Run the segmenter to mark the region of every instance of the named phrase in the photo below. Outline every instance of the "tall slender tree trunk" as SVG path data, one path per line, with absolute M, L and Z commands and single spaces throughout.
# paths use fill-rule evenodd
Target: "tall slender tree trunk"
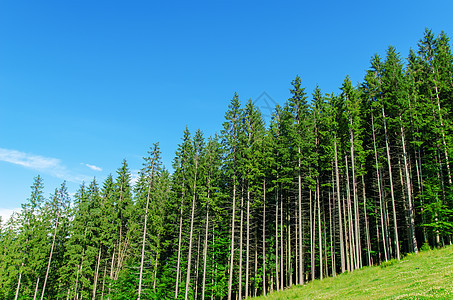
M 96 296 L 97 285 L 98 279 L 99 269 L 101 257 L 101 245 L 99 245 L 99 250 L 96 267 L 95 270 L 95 276 L 94 280 L 93 289 L 92 299 L 95 300 Z
M 336 240 L 335 236 L 336 236 L 335 226 L 333 226 L 333 217 L 334 219 L 336 215 L 332 215 L 332 210 L 335 214 L 335 199 L 331 199 L 335 196 L 334 174 L 333 162 L 330 164 L 332 165 L 331 178 L 332 186 L 332 190 L 329 194 L 329 221 L 330 241 L 331 249 L 330 253 L 331 257 L 331 273 L 334 278 L 336 275 L 336 257 L 335 259 L 336 247 L 335 249 Z M 327 247 L 326 250 L 327 252 Z
M 388 166 L 390 185 L 390 189 L 392 202 L 394 227 L 395 249 L 397 259 L 400 260 L 400 254 L 399 243 L 398 232 L 397 223 L 396 206 L 394 192 L 393 182 L 392 169 L 391 160 L 390 149 L 387 130 L 384 107 L 382 105 L 382 113 L 384 125 L 384 129 L 387 155 Z
M 116 243 L 115 243 L 113 248 L 112 255 L 110 270 L 110 279 L 108 287 L 108 294 L 110 297 L 111 291 L 111 282 L 114 278 L 114 263 L 115 259 Z M 109 297 L 108 299 L 110 299 Z
M 403 127 L 401 124 L 400 128 L 401 132 L 401 136 L 403 155 L 404 166 L 406 181 L 407 196 L 408 204 L 409 229 L 410 234 L 409 236 L 411 248 L 412 252 L 418 253 L 418 249 L 417 244 L 415 233 L 415 220 L 412 197 L 412 191 L 411 184 L 410 175 L 408 167 L 407 153 L 405 143 L 405 136 Z M 402 122 L 400 114 L 400 122 Z
M 298 222 L 299 218 L 297 210 L 295 210 L 296 215 L 295 218 L 295 251 L 294 255 L 295 259 L 294 269 L 295 275 L 295 284 L 297 285 L 301 284 L 299 282 L 299 251 L 298 247 L 299 243 L 298 237 L 299 233 Z M 297 200 L 295 204 L 297 205 Z
M 420 151 L 421 151 L 419 146 L 417 146 L 415 152 L 415 156 L 416 156 L 415 160 L 416 164 L 417 179 L 419 195 L 421 210 L 422 220 L 423 224 L 426 224 L 426 215 L 424 209 L 424 196 L 423 179 L 423 175 L 421 165 L 421 158 Z M 423 239 L 424 243 L 428 243 L 429 242 L 428 237 L 426 226 L 423 226 Z
M 288 279 L 287 281 L 290 288 L 293 284 L 293 282 L 292 269 L 293 271 L 291 257 L 292 256 L 291 239 L 291 215 L 288 211 L 288 208 L 287 210 L 287 221 L 288 225 L 287 242 L 288 246 L 287 259 L 287 265 Z
M 196 195 L 197 181 L 198 161 L 196 161 L 195 166 L 195 172 L 193 188 L 192 208 L 191 213 L 190 230 L 189 239 L 188 260 L 188 264 L 186 277 L 185 294 L 185 300 L 189 299 L 188 298 L 189 287 L 190 283 L 191 269 L 192 243 L 193 245 L 193 229 L 194 223 Z
M 244 193 L 243 188 L 243 184 L 242 182 L 241 193 L 241 197 L 240 218 L 240 230 L 239 259 L 239 279 L 238 298 L 242 300 L 242 278 L 243 258 L 243 223 L 244 203 L 244 199 L 243 195 Z
M 53 238 L 52 241 L 51 249 L 48 262 L 46 273 L 42 290 L 41 299 L 42 300 L 43 300 L 45 292 L 46 286 L 47 281 L 50 269 L 54 247 L 55 245 L 55 241 L 57 230 L 59 219 L 59 215 L 58 215 L 56 220 Z
M 314 225 L 313 223 L 315 222 L 313 204 L 312 196 L 312 192 L 310 188 L 309 196 L 310 204 L 310 254 L 311 274 L 311 281 L 315 281 L 315 253 L 314 232 Z
M 280 258 L 280 278 L 281 282 L 280 287 L 282 291 L 284 287 L 284 277 L 285 273 L 284 268 L 284 252 L 283 233 L 284 228 L 283 223 L 283 212 L 284 214 L 283 205 L 283 187 L 279 190 L 281 191 L 280 198 L 280 245 L 281 249 Z
M 195 288 L 194 299 L 196 300 L 198 296 L 198 285 L 199 279 L 198 281 L 199 275 L 199 268 L 200 262 L 199 264 L 200 256 L 200 249 L 201 235 L 198 235 L 197 252 L 196 266 L 195 284 Z
M 347 271 L 351 273 L 351 265 L 350 260 L 351 262 L 350 251 L 350 246 L 348 224 L 347 202 L 346 202 L 344 194 L 342 195 L 343 213 L 344 230 L 345 244 L 345 257 L 346 261 L 345 262 Z
M 155 255 L 154 271 L 153 280 L 153 290 L 155 293 L 157 278 L 158 265 L 160 257 L 160 237 L 160 232 L 157 236 L 157 249 Z
M 336 135 L 334 135 L 334 154 L 335 164 L 336 184 L 337 190 L 336 195 L 337 193 L 338 211 L 339 228 L 340 242 L 340 249 L 341 269 L 342 273 L 344 273 L 346 268 L 345 257 L 345 253 L 344 249 L 345 249 L 343 234 L 343 230 L 342 209 L 341 205 L 340 184 L 339 173 L 338 160 L 337 139 Z
M 76 281 L 74 291 L 74 299 L 78 298 L 77 297 L 77 294 L 79 275 L 81 273 L 83 266 L 84 255 L 85 249 L 83 249 L 82 256 L 81 260 L 80 265 L 78 268 L 76 276 Z M 86 230 L 85 231 L 86 233 Z
M 323 223 L 325 225 L 321 227 L 323 227 L 324 239 L 324 246 L 323 251 L 324 249 L 324 256 L 323 254 L 324 260 L 324 273 L 323 273 L 325 277 L 329 277 L 328 263 L 327 246 L 327 234 L 326 223 L 327 225 L 326 219 L 326 215 L 327 214 L 323 213 Z
M 147 199 L 145 213 L 145 217 L 143 231 L 142 240 L 141 259 L 140 266 L 139 281 L 138 294 L 138 298 L 136 299 L 140 300 L 142 289 L 143 269 L 144 265 L 145 247 L 146 237 L 147 223 L 149 207 L 150 195 L 151 190 L 152 178 L 151 178 L 149 183 L 148 186 Z
M 276 254 L 275 258 L 276 276 L 276 287 L 277 291 L 280 291 L 279 269 L 279 234 L 278 228 L 279 222 L 278 211 L 279 213 L 278 193 L 278 188 L 276 191 L 276 201 L 275 208 L 276 206 L 275 221 L 275 242 L 276 240 L 275 248 Z
M 421 151 L 420 147 L 417 142 L 418 142 L 416 136 L 419 136 L 419 132 L 420 132 L 418 123 L 415 125 L 412 123 L 414 118 L 412 114 L 412 110 L 410 98 L 409 99 L 409 110 L 411 113 L 411 126 L 415 126 L 415 130 L 417 133 L 417 135 L 414 134 L 413 140 L 414 144 L 414 154 L 417 179 L 418 190 L 420 202 L 422 221 L 423 224 L 426 224 L 426 216 L 424 210 L 424 202 L 423 200 L 424 196 L 423 183 L 423 179 L 421 165 L 421 157 L 420 153 Z M 426 226 L 423 226 L 423 243 L 428 243 L 428 238 L 427 233 Z
M 301 153 L 301 149 L 299 145 L 298 150 L 299 157 L 298 160 L 298 217 L 299 241 L 299 284 L 304 284 L 304 279 L 303 272 L 304 268 L 303 263 L 304 263 L 303 256 L 303 248 L 302 227 L 302 193 L 301 172 L 301 161 L 300 157 Z
M 373 136 L 373 143 L 375 158 L 376 172 L 378 187 L 379 198 L 380 208 L 380 214 L 382 234 L 383 240 L 383 244 L 385 261 L 388 261 L 389 255 L 388 246 L 389 248 L 388 241 L 388 236 L 387 223 L 385 219 L 386 215 L 385 210 L 385 206 L 383 197 L 382 192 L 382 185 L 380 175 L 380 171 L 379 167 L 377 150 L 375 134 L 374 120 L 373 111 L 371 111 L 372 130 Z M 379 237 L 379 231 L 378 234 Z
M 319 277 L 322 281 L 323 277 L 323 253 L 322 240 L 321 221 L 321 217 L 320 198 L 319 181 L 319 177 L 317 180 L 317 199 L 318 219 L 318 237 L 319 243 L 318 241 L 319 248 L 319 252 L 320 270 Z
M 203 269 L 202 290 L 202 300 L 205 300 L 205 295 L 206 287 L 205 282 L 206 284 L 206 277 L 207 261 L 208 243 L 208 239 L 209 219 L 209 201 L 206 207 L 206 211 L 205 232 L 205 236 L 203 254 Z M 208 191 L 207 195 L 208 201 L 210 200 L 209 193 L 209 188 Z
M 215 299 L 214 298 L 214 290 L 215 282 L 217 279 L 217 263 L 215 260 L 215 253 L 216 252 L 212 251 L 211 264 L 211 270 L 212 268 L 211 277 L 211 300 Z M 215 227 L 213 224 L 212 229 L 212 248 L 214 248 L 215 244 Z
M 263 184 L 263 209 L 262 224 L 263 222 L 262 229 L 262 250 L 263 254 L 262 255 L 263 275 L 263 281 L 262 279 L 263 285 L 263 295 L 266 296 L 266 180 L 264 177 Z
M 233 273 L 234 267 L 233 269 L 234 257 L 234 247 L 235 227 L 235 212 L 236 192 L 236 187 L 235 176 L 233 176 L 234 183 L 233 184 L 233 199 L 232 218 L 231 235 L 230 256 L 230 264 L 229 262 L 230 267 L 229 271 L 228 292 L 228 300 L 231 300 L 232 294 L 232 289 Z
M 350 265 L 348 271 L 352 271 L 354 270 L 356 266 L 355 243 L 354 225 L 353 224 L 352 213 L 351 194 L 350 187 L 349 172 L 348 157 L 349 156 L 345 155 L 346 175 L 346 179 L 347 201 L 347 209 L 348 223 L 349 252 L 350 259 L 349 261 Z
M 246 245 L 246 272 L 245 293 L 246 299 L 249 295 L 249 272 L 250 274 L 249 266 L 250 246 L 250 190 L 248 185 L 247 187 L 247 221 L 246 236 L 247 234 L 246 240 L 247 238 Z
M 258 238 L 258 229 L 256 232 L 255 245 L 255 251 L 254 255 L 255 261 L 254 278 L 253 279 L 254 293 L 254 297 L 257 297 L 258 287 L 257 281 L 258 277 Z
M 18 283 L 16 288 L 15 299 L 16 300 L 18 299 L 21 282 L 22 276 L 22 270 L 24 263 L 23 261 L 22 261 L 19 274 Z
M 101 300 L 104 298 L 105 284 L 106 275 L 107 269 L 107 265 L 104 265 L 103 283 L 102 284 Z
M 115 280 L 118 280 L 119 275 L 123 265 L 124 260 L 126 257 L 127 252 L 128 248 L 129 239 L 127 236 L 122 244 L 124 245 L 121 248 L 121 252 L 119 252 L 118 257 L 117 272 L 116 270 Z
M 363 203 L 364 217 L 365 227 L 365 231 L 367 247 L 367 265 L 370 266 L 372 265 L 371 252 L 371 242 L 369 226 L 369 222 L 367 214 L 367 201 L 365 183 L 365 179 L 363 173 L 362 176 L 362 185 Z
M 449 158 L 448 154 L 444 128 L 444 125 L 441 110 L 440 100 L 438 86 L 436 81 L 435 87 L 437 104 L 438 112 L 440 123 L 440 127 L 441 131 L 443 148 L 446 161 L 448 181 L 451 187 L 452 184 L 452 179 L 450 165 Z M 433 69 L 433 74 L 434 72 L 434 67 Z
M 355 235 L 353 240 L 355 241 L 355 249 L 354 247 L 355 255 L 355 269 L 361 268 L 361 252 L 360 237 L 359 216 L 357 188 L 356 180 L 355 167 L 355 160 L 354 137 L 354 133 L 352 129 L 353 124 L 352 123 L 352 118 L 349 118 L 350 126 L 350 146 L 351 160 L 352 182 L 353 196 L 354 218 L 354 231 Z
M 183 213 L 184 193 L 184 182 L 183 180 L 182 187 L 181 205 L 180 212 L 179 229 L 178 246 L 177 265 L 176 274 L 175 295 L 175 299 L 177 299 L 179 289 L 180 271 L 180 266 L 181 254 L 182 248 L 181 250 L 182 242 L 182 237 L 183 217 Z
M 38 289 L 40 277 L 38 276 L 35 289 L 34 294 L 34 295 L 33 299 L 36 300 Z

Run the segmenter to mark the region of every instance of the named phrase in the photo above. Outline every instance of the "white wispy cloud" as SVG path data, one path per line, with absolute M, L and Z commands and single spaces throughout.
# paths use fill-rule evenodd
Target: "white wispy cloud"
M 92 170 L 96 171 L 100 171 L 104 170 L 100 167 L 93 165 L 84 163 L 83 165 L 84 165 Z
M 38 172 L 48 174 L 55 177 L 68 181 L 79 183 L 83 181 L 90 181 L 92 177 L 82 174 L 77 174 L 68 170 L 68 168 L 64 165 L 60 159 L 32 154 L 10 149 L 0 148 L 0 161 L 2 161 L 10 163 L 38 171 Z
M 15 150 L 0 148 L 0 161 L 3 161 L 19 165 L 37 170 L 50 169 L 61 168 L 61 162 L 59 159 L 40 156 L 22 152 Z
M 2 222 L 5 223 L 11 216 L 14 212 L 20 212 L 21 209 L 20 208 L 12 209 L 0 208 L 0 217 L 2 218 Z

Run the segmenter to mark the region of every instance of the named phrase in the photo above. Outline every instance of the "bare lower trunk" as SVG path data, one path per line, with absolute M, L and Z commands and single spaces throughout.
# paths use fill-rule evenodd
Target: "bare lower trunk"
M 50 269 L 51 262 L 54 248 L 56 235 L 57 231 L 58 224 L 59 220 L 59 216 L 57 216 L 57 219 L 55 225 L 54 233 L 52 241 L 51 249 L 48 263 L 45 277 L 43 287 L 41 296 L 41 300 L 43 300 L 45 292 L 46 286 L 47 281 Z
M 178 294 L 179 290 L 180 271 L 181 249 L 182 239 L 182 235 L 183 215 L 183 205 L 184 191 L 183 193 L 181 203 L 180 213 L 179 228 L 178 247 L 177 263 L 176 276 L 175 290 L 175 294 L 174 298 L 177 299 Z M 184 183 L 183 185 L 183 191 L 184 189 Z
M 254 292 L 254 297 L 257 297 L 258 285 L 257 286 L 258 272 L 258 240 L 256 237 L 255 242 L 255 251 L 254 255 L 255 261 L 254 276 L 253 280 Z
M 206 208 L 206 212 L 205 231 L 205 237 L 203 253 L 203 270 L 202 289 L 202 300 L 205 300 L 205 295 L 206 285 L 205 287 L 206 279 L 207 257 L 208 238 L 209 218 L 209 203 Z M 208 200 L 209 198 L 209 191 L 208 193 Z
M 263 263 L 262 261 L 263 267 L 263 295 L 266 296 L 266 250 L 265 252 L 266 246 L 265 240 L 266 234 L 266 182 L 264 178 L 263 185 L 263 215 L 262 220 L 263 218 L 262 237 L 262 249 L 263 253 L 262 257 Z
M 137 300 L 140 300 L 142 289 L 143 270 L 144 264 L 145 249 L 146 235 L 147 225 L 147 221 L 149 206 L 150 195 L 151 187 L 151 180 L 148 186 L 147 200 L 145 212 L 145 217 L 143 231 L 142 239 L 141 260 L 140 266 L 139 281 L 138 292 L 138 296 Z
M 334 168 L 332 168 L 331 176 L 332 186 L 332 191 L 329 195 L 329 221 L 330 241 L 331 249 L 330 253 L 331 257 L 331 272 L 332 276 L 336 277 L 336 262 L 335 255 L 336 251 L 335 244 L 336 243 L 335 238 L 336 233 L 335 230 L 335 226 L 333 226 L 333 218 L 335 218 L 335 215 L 332 216 L 332 210 L 335 214 L 335 201 L 331 198 L 335 196 L 334 175 Z M 327 252 L 327 247 L 326 250 Z
M 356 261 L 355 242 L 355 238 L 353 220 L 352 214 L 351 193 L 350 189 L 349 172 L 348 157 L 346 154 L 345 157 L 346 170 L 347 198 L 347 207 L 349 236 L 348 235 L 349 241 L 349 250 L 350 262 L 350 266 L 348 271 L 353 271 L 356 267 Z
M 345 200 L 344 195 L 342 196 L 343 210 L 343 217 L 344 227 L 345 247 L 345 256 L 346 262 L 345 260 L 347 271 L 349 272 L 351 271 L 351 267 L 350 246 L 349 236 L 348 223 L 347 203 Z
M 280 276 L 281 283 L 280 286 L 282 291 L 284 287 L 284 252 L 283 233 L 283 211 L 284 213 L 283 206 L 283 196 L 281 193 L 280 198 L 280 245 L 281 249 L 280 258 L 281 263 L 280 266 L 280 271 L 281 269 Z M 283 189 L 280 190 L 283 191 Z
M 234 182 L 233 189 L 233 199 L 232 218 L 231 235 L 230 256 L 230 267 L 229 272 L 228 293 L 228 300 L 231 300 L 232 292 L 233 269 L 234 257 L 234 252 L 235 222 L 235 215 L 236 189 L 236 185 Z
M 105 281 L 106 277 L 107 266 L 105 264 L 104 269 L 103 280 L 102 289 L 101 296 L 101 300 L 104 298 L 105 285 Z
M 79 274 L 81 273 L 83 267 L 83 263 L 85 248 L 82 253 L 82 257 L 81 259 L 80 266 L 78 268 L 76 276 L 76 280 L 74 292 L 74 299 L 78 298 L 77 297 L 78 282 L 79 278 Z
M 275 246 L 276 244 L 275 248 L 276 254 L 275 258 L 276 276 L 275 274 L 276 280 L 276 288 L 278 292 L 280 289 L 279 270 L 279 245 L 278 226 L 279 222 L 277 221 L 279 220 L 278 215 L 279 208 L 278 199 L 278 191 L 277 189 L 276 196 L 276 205 L 275 203 L 276 210 L 275 217 L 276 215 L 275 222 L 275 242 L 276 240 Z
M 190 230 L 189 238 L 188 259 L 188 264 L 186 277 L 185 294 L 185 300 L 189 299 L 188 298 L 189 287 L 190 283 L 191 267 L 192 246 L 193 238 L 193 229 L 194 225 L 195 209 L 196 194 L 197 174 L 197 170 L 195 173 L 193 190 L 192 207 L 191 213 Z M 196 171 L 197 169 L 197 164 L 195 167 Z
M 93 292 L 92 299 L 95 300 L 96 296 L 97 285 L 98 279 L 99 270 L 101 255 L 101 246 L 99 246 L 99 252 L 96 266 L 95 271 L 95 275 L 93 287 Z
M 396 255 L 398 260 L 400 260 L 400 254 L 399 243 L 398 232 L 397 223 L 396 206 L 394 192 L 393 184 L 392 171 L 391 159 L 390 152 L 390 148 L 388 138 L 384 107 L 382 107 L 382 114 L 384 122 L 384 128 L 386 145 L 387 157 L 389 173 L 390 187 L 392 203 L 393 213 L 394 228 L 395 248 Z
M 23 261 L 22 261 L 19 274 L 18 283 L 16 288 L 15 299 L 16 300 L 18 299 L 20 287 L 22 275 L 22 270 L 24 263 Z
M 299 235 L 298 221 L 299 217 L 296 209 L 295 233 L 295 255 L 294 253 L 295 261 L 295 269 L 294 267 L 295 275 L 295 284 L 297 285 L 301 284 L 299 282 L 299 256 L 298 258 L 299 253 L 298 244 L 299 246 L 298 233 Z
M 438 114 L 439 116 L 442 139 L 444 153 L 446 161 L 447 172 L 448 180 L 449 184 L 452 185 L 452 179 L 450 165 L 449 158 L 448 154 L 444 128 L 444 126 L 441 109 L 439 93 L 437 83 L 435 87 L 436 93 L 437 102 Z
M 382 189 L 378 159 L 376 143 L 375 134 L 374 121 L 373 112 L 371 111 L 372 130 L 373 136 L 373 142 L 375 158 L 376 172 L 378 186 L 379 198 L 380 208 L 381 230 L 382 228 L 383 245 L 384 251 L 385 261 L 388 261 L 388 250 L 387 235 L 388 237 L 386 223 L 384 219 L 386 215 L 385 213 L 384 202 L 382 193 Z M 379 233 L 378 231 L 378 235 L 379 237 Z
M 246 271 L 245 292 L 246 299 L 249 295 L 249 272 L 250 274 L 249 265 L 250 245 L 250 191 L 248 186 L 247 188 L 247 217 L 246 240 L 247 238 L 246 245 Z
M 239 257 L 239 279 L 238 298 L 242 300 L 242 278 L 243 258 L 243 215 L 244 209 L 243 188 L 242 186 L 241 193 L 241 197 L 240 218 L 240 230 Z
M 323 279 L 323 255 L 322 240 L 321 221 L 321 216 L 320 199 L 319 184 L 319 180 L 318 178 L 317 189 L 317 199 L 318 219 L 318 235 L 319 243 L 318 241 L 319 247 L 319 251 L 320 271 L 320 275 L 319 273 L 320 279 Z
M 115 242 L 113 250 L 111 263 L 110 270 L 110 278 L 108 290 L 108 294 L 110 295 L 111 293 L 111 282 L 114 278 L 114 268 L 115 252 L 116 244 Z M 108 299 L 110 299 L 109 297 Z
M 154 271 L 153 280 L 153 290 L 155 293 L 157 279 L 157 275 L 158 265 L 160 257 L 160 234 L 158 234 L 157 239 L 157 249 L 155 255 Z
M 345 256 L 344 247 L 343 230 L 342 209 L 341 205 L 340 184 L 339 173 L 338 160 L 337 141 L 336 134 L 334 137 L 334 151 L 335 165 L 336 185 L 337 191 L 336 191 L 338 207 L 339 232 L 340 238 L 340 249 L 341 269 L 342 273 L 344 273 L 346 268 L 345 267 Z
M 356 179 L 355 166 L 355 158 L 354 137 L 354 133 L 352 129 L 353 124 L 352 123 L 352 118 L 350 118 L 350 146 L 351 160 L 352 182 L 353 197 L 354 217 L 354 231 L 355 235 L 354 238 L 355 244 L 354 242 L 355 248 L 354 247 L 355 255 L 355 269 L 361 268 L 362 265 L 361 260 L 361 250 L 360 235 L 359 214 L 359 210 Z
M 298 284 L 304 284 L 303 271 L 304 267 L 303 266 L 303 254 L 302 249 L 303 251 L 302 227 L 302 194 L 301 173 L 300 171 L 301 167 L 301 160 L 302 159 L 298 158 L 298 217 L 299 241 L 299 280 Z M 299 155 L 300 157 L 301 150 L 299 146 L 298 149 Z
M 36 300 L 38 290 L 39 282 L 40 278 L 38 276 L 37 280 L 35 290 L 33 299 Z
M 287 219 L 288 225 L 287 242 L 288 246 L 287 259 L 287 265 L 288 279 L 287 281 L 290 288 L 293 284 L 292 279 L 292 263 L 291 258 L 292 254 L 291 243 L 291 214 L 289 213 L 287 213 L 288 218 Z
M 409 236 L 411 248 L 412 252 L 418 253 L 417 243 L 415 233 L 415 221 L 413 205 L 411 183 L 408 166 L 407 155 L 405 144 L 405 139 L 404 130 L 402 126 L 400 126 L 403 155 L 404 166 L 406 181 L 407 196 L 408 206 L 409 228 Z M 400 117 L 400 123 L 401 121 L 401 115 Z
M 371 243 L 370 238 L 369 223 L 367 213 L 367 203 L 366 205 L 367 200 L 366 195 L 365 182 L 364 175 L 362 175 L 362 181 L 363 205 L 364 215 L 365 227 L 365 231 L 367 247 L 367 265 L 370 266 L 372 265 L 371 254 Z
M 315 277 L 315 253 L 314 229 L 314 225 L 313 223 L 315 222 L 313 204 L 312 196 L 312 192 L 310 189 L 310 198 L 309 196 L 310 204 L 310 253 L 311 273 L 311 280 L 314 281 Z
M 200 251 L 200 247 L 201 237 L 202 236 L 198 235 L 197 256 L 196 263 L 196 267 L 195 284 L 195 288 L 194 299 L 196 300 L 198 296 L 198 285 L 199 269 Z

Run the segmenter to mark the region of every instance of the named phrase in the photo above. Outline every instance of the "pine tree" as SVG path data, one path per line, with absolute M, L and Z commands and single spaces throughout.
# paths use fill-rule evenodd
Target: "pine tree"
M 143 191 L 144 191 L 143 195 L 146 195 L 146 203 L 144 213 L 144 219 L 142 240 L 141 245 L 140 266 L 140 270 L 138 286 L 138 299 L 140 299 L 142 292 L 142 284 L 144 271 L 145 251 L 145 246 L 147 234 L 150 202 L 157 199 L 152 199 L 153 195 L 152 193 L 155 189 L 156 181 L 158 176 L 161 171 L 161 160 L 160 155 L 161 153 L 159 148 L 158 143 L 155 143 L 151 151 L 148 151 L 149 156 L 144 158 L 145 161 L 140 175 L 143 179 L 142 183 L 146 184 L 145 185 Z M 154 249 L 154 254 L 156 254 L 156 250 Z M 157 257 L 153 258 L 157 261 Z
M 303 165 L 304 162 L 303 155 L 307 149 L 307 146 L 304 142 L 304 137 L 307 137 L 307 122 L 306 117 L 308 113 L 308 105 L 305 90 L 301 85 L 301 80 L 299 76 L 296 76 L 295 80 L 291 83 L 293 87 L 290 91 L 292 96 L 288 101 L 295 123 L 293 137 L 295 145 L 297 148 L 297 168 L 296 170 L 298 178 L 298 201 L 297 205 L 298 209 L 298 227 L 299 231 L 298 234 L 299 246 L 298 244 L 299 252 L 298 254 L 299 258 L 299 284 L 304 284 L 304 270 L 303 263 L 304 265 L 303 252 L 304 243 L 303 236 L 303 228 L 302 217 L 303 213 L 302 204 L 302 177 L 305 177 L 304 171 L 307 172 L 306 165 Z
M 235 232 L 236 220 L 236 199 L 239 173 L 237 169 L 238 161 L 240 156 L 239 149 L 239 137 L 242 132 L 242 109 L 240 108 L 239 97 L 235 92 L 233 99 L 230 101 L 229 109 L 225 115 L 225 121 L 221 132 L 222 136 L 222 147 L 224 148 L 225 158 L 225 176 L 230 179 L 227 186 L 228 192 L 231 198 L 232 207 L 231 218 L 231 228 L 230 247 L 228 279 L 228 300 L 232 300 L 233 290 L 233 286 L 235 246 L 235 240 L 236 236 Z M 241 276 L 239 276 L 239 280 L 241 281 Z
M 19 298 L 19 295 L 32 297 L 31 296 L 37 287 L 45 269 L 46 263 L 46 257 L 42 250 L 46 247 L 47 238 L 45 237 L 46 232 L 42 218 L 42 209 L 45 199 L 43 195 L 43 179 L 39 175 L 35 178 L 31 189 L 32 191 L 27 203 L 22 205 L 22 209 L 18 217 L 19 221 L 22 223 L 20 229 L 18 242 L 23 245 L 21 253 L 23 257 L 19 271 L 16 290 L 15 299 Z
M 57 188 L 49 201 L 45 202 L 43 209 L 44 219 L 47 225 L 48 231 L 47 237 L 48 236 L 52 238 L 49 242 L 50 248 L 47 253 L 48 260 L 41 294 L 41 300 L 47 295 L 46 297 L 55 297 L 58 291 L 58 279 L 60 270 L 63 264 L 64 266 L 63 255 L 66 251 L 65 246 L 68 236 L 69 222 L 71 214 L 70 207 L 71 200 L 67 191 L 66 182 L 63 182 L 58 190 Z M 49 280 L 49 285 L 46 284 Z

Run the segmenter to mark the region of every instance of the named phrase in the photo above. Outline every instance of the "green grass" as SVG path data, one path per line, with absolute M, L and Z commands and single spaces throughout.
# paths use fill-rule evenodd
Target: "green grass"
M 422 251 L 418 254 L 410 254 L 400 261 L 392 260 L 380 266 L 366 267 L 356 271 L 312 282 L 302 286 L 295 286 L 284 291 L 271 293 L 266 297 L 259 297 L 255 299 L 453 299 L 453 245 L 437 250 Z

